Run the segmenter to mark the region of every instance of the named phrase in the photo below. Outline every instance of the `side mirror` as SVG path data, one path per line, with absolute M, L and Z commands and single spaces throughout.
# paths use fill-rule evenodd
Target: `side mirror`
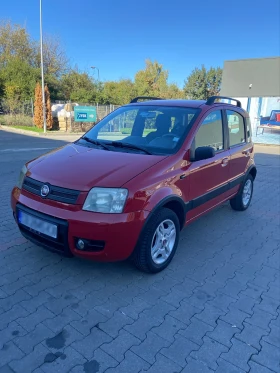
M 195 153 L 194 161 L 196 161 L 208 159 L 212 158 L 215 156 L 215 152 L 214 148 L 213 148 L 209 146 L 203 146 L 205 147 L 200 147 L 196 148 Z

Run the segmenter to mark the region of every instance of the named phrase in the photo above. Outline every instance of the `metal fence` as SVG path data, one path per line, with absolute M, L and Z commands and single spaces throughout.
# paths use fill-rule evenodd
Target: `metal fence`
M 99 120 L 102 119 L 109 114 L 121 106 L 119 105 L 111 105 L 113 104 L 107 105 L 100 105 L 97 103 L 92 104 L 86 103 L 72 103 L 72 105 L 76 105 L 77 104 L 80 106 L 94 106 L 96 107 L 97 117 Z M 70 102 L 66 102 L 64 104 L 68 103 Z M 55 105 L 56 103 L 57 102 L 53 103 Z
M 34 104 L 33 99 L 28 100 L 24 101 L 10 100 L 2 99 L 0 102 L 0 114 L 10 114 L 19 115 L 19 114 L 33 117 L 34 113 Z M 112 104 L 108 105 L 100 105 L 97 103 L 77 103 L 79 102 L 72 103 L 68 101 L 54 101 L 50 104 L 53 106 L 60 106 L 60 109 L 64 109 L 64 106 L 69 103 L 73 105 L 88 106 L 95 106 L 97 110 L 97 115 L 100 120 L 119 107 L 121 106 Z M 57 116 L 57 112 L 53 111 L 53 116 Z
M 74 106 L 95 106 L 97 114 L 97 120 L 99 121 L 119 107 L 119 105 L 100 105 L 97 103 L 95 104 L 71 102 L 64 102 L 61 101 L 52 103 L 52 112 L 54 119 L 55 129 L 60 129 L 61 131 L 72 132 L 83 132 L 88 130 L 96 123 L 94 122 L 91 123 L 77 122 L 74 121 Z
M 23 101 L 19 101 L 15 99 L 4 99 L 0 100 L 0 113 L 3 114 L 23 115 L 33 117 L 34 113 L 34 107 L 33 100 L 32 98 L 29 100 Z
M 121 106 L 119 105 L 100 105 L 97 103 L 88 103 L 64 101 L 55 101 L 51 103 L 53 119 L 54 119 L 53 129 L 58 130 L 74 132 L 86 131 L 95 124 L 93 123 L 88 123 L 74 122 L 74 106 L 95 106 L 96 108 L 98 121 L 100 120 Z M 11 125 L 14 121 L 15 123 L 13 124 L 32 125 L 34 113 L 34 103 L 32 99 L 24 101 L 2 99 L 0 102 L 0 113 L 3 124 Z M 67 108 L 67 104 L 70 104 L 70 113 Z

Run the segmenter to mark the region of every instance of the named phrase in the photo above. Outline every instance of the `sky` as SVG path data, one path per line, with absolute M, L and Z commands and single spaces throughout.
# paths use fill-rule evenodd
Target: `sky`
M 222 67 L 225 60 L 280 56 L 280 0 L 234 0 L 230 1 L 220 0 L 144 0 L 138 1 L 124 0 L 43 0 L 43 33 L 59 37 L 72 65 L 78 65 L 79 69 L 94 73 L 89 67 L 98 66 L 101 80 L 117 80 L 121 78 L 133 79 L 136 72 L 145 67 L 145 59 L 158 60 L 169 73 L 168 81 L 183 86 L 184 81 L 194 68 L 203 64 L 207 67 Z M 33 38 L 39 39 L 39 0 L 1 0 L 0 19 L 8 19 L 15 23 L 25 25 Z

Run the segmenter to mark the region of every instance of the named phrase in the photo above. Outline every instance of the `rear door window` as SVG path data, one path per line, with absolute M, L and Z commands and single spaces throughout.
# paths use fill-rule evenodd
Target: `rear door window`
M 208 146 L 213 147 L 216 152 L 222 151 L 224 149 L 223 128 L 222 115 L 220 110 L 217 110 L 210 113 L 203 121 L 195 137 L 195 148 L 199 147 Z

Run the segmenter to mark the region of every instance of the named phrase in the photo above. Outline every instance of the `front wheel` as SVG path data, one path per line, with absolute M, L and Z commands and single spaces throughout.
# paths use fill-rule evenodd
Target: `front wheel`
M 253 193 L 253 183 L 254 181 L 252 175 L 249 174 L 245 181 L 242 185 L 240 190 L 236 196 L 232 199 L 230 201 L 231 207 L 235 210 L 239 211 L 243 211 L 247 209 L 250 205 Z
M 172 259 L 176 251 L 178 245 L 180 229 L 179 220 L 177 216 L 171 209 L 163 208 L 152 216 L 145 227 L 140 237 L 132 257 L 134 263 L 141 271 L 153 273 L 159 272 L 168 266 Z

